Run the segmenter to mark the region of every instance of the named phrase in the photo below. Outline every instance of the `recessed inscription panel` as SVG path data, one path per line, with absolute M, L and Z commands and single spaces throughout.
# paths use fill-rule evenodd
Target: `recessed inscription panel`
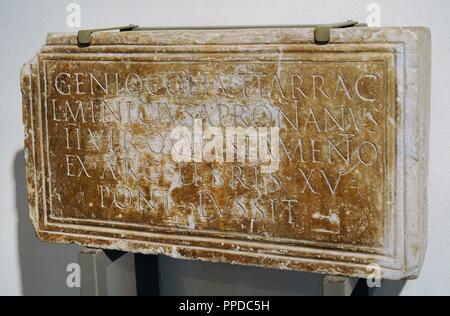
M 368 265 L 377 264 L 387 279 L 417 275 L 423 252 L 421 247 L 423 212 L 424 156 L 416 151 L 424 147 L 423 124 L 413 125 L 427 117 L 426 107 L 418 107 L 415 93 L 425 100 L 423 91 L 410 88 L 418 72 L 409 70 L 415 66 L 417 34 L 426 35 L 414 29 L 411 39 L 408 33 L 375 33 L 357 43 L 350 33 L 336 39 L 336 44 L 321 46 L 300 43 L 308 33 L 304 30 L 283 30 L 283 40 L 273 38 L 265 31 L 229 31 L 205 32 L 203 45 L 189 33 L 165 35 L 145 32 L 137 34 L 99 34 L 88 49 L 73 46 L 74 36 L 50 37 L 48 46 L 23 70 L 24 116 L 26 126 L 27 170 L 32 218 L 41 239 L 57 242 L 76 242 L 88 246 L 148 253 L 161 253 L 177 257 L 357 276 L 369 275 Z M 381 34 L 392 37 L 392 43 L 377 38 Z
M 46 96 L 45 114 L 47 123 L 51 196 L 51 220 L 72 218 L 74 222 L 101 225 L 105 223 L 134 224 L 152 231 L 166 227 L 179 228 L 194 234 L 215 231 L 242 238 L 257 236 L 272 241 L 277 239 L 330 241 L 377 247 L 383 246 L 389 187 L 386 180 L 388 169 L 388 155 L 392 158 L 392 148 L 386 143 L 394 128 L 387 123 L 395 111 L 387 100 L 389 96 L 387 64 L 393 59 L 389 55 L 362 61 L 356 53 L 354 60 L 339 60 L 337 55 L 324 62 L 314 62 L 299 54 L 291 54 L 290 60 L 228 61 L 212 60 L 189 62 L 132 62 L 44 61 Z M 267 144 L 272 156 L 279 156 L 271 173 L 262 171 L 263 161 L 250 162 L 251 144 L 251 136 L 247 133 L 244 145 L 245 161 L 238 161 L 237 152 L 241 149 L 235 144 L 236 160 L 227 160 L 227 129 L 268 130 L 278 126 L 278 145 L 267 135 Z M 177 161 L 172 153 L 176 141 L 172 136 L 173 130 L 180 127 L 186 128 L 202 138 L 201 150 L 203 155 L 207 150 L 207 130 L 212 127 L 222 134 L 219 151 L 212 161 L 205 158 L 194 159 L 196 149 L 193 143 L 191 161 Z

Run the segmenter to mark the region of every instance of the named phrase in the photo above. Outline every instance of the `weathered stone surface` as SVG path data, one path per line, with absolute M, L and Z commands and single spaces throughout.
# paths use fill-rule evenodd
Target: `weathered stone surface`
M 160 253 L 175 257 L 364 277 L 374 272 L 367 265 L 379 265 L 383 278 L 396 279 L 418 276 L 425 252 L 427 153 L 429 93 L 430 34 L 425 28 L 362 28 L 333 30 L 330 45 L 318 46 L 313 43 L 313 29 L 292 29 L 114 32 L 94 34 L 91 47 L 77 48 L 76 34 L 51 34 L 39 54 L 22 69 L 22 83 L 28 187 L 32 221 L 40 238 L 47 241 L 147 253 Z M 237 156 L 227 156 L 227 137 L 208 160 L 207 131 L 214 133 L 216 139 L 230 131 L 257 132 L 256 147 L 237 150 Z M 203 147 L 194 146 L 190 156 L 177 159 L 172 151 L 176 142 L 173 132 L 176 128 L 193 133 L 191 141 L 203 139 Z M 264 148 L 270 159 L 262 160 Z M 248 161 L 256 151 L 256 161 Z

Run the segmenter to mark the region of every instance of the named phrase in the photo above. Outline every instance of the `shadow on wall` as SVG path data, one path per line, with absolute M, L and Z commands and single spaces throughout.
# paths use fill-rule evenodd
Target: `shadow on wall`
M 68 264 L 78 262 L 78 255 L 79 247 L 72 245 L 60 245 L 44 243 L 37 238 L 33 226 L 29 217 L 29 212 L 25 171 L 24 151 L 22 150 L 16 154 L 14 162 L 16 207 L 18 219 L 18 241 L 23 295 L 32 295 L 36 296 L 49 295 L 80 295 L 80 290 L 67 287 L 66 282 L 67 275 L 66 268 Z

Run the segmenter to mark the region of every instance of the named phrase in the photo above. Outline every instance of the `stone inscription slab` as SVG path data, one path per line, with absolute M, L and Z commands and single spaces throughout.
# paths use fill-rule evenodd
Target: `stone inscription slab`
M 324 46 L 313 45 L 311 29 L 133 32 L 96 34 L 90 47 L 78 48 L 75 34 L 48 35 L 47 43 L 35 59 L 22 69 L 28 184 L 32 219 L 39 237 L 43 240 L 146 253 L 159 253 L 176 257 L 355 276 L 366 276 L 378 271 L 382 277 L 394 279 L 417 276 L 424 254 L 426 162 L 426 144 L 428 108 L 428 32 L 422 28 L 409 29 L 366 29 L 333 31 L 332 43 Z

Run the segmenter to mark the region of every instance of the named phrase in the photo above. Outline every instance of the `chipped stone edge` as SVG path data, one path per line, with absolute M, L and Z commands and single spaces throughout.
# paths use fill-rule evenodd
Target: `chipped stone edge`
M 29 110 L 30 106 L 34 101 L 33 89 L 32 86 L 36 79 L 37 74 L 33 71 L 32 67 L 38 63 L 38 55 L 42 52 L 42 48 L 32 60 L 23 65 L 20 72 L 20 77 L 22 100 L 22 117 L 24 125 L 24 154 L 28 194 L 29 216 L 36 231 L 37 236 L 39 237 L 39 228 L 38 213 L 39 213 L 37 201 L 39 192 L 37 192 L 36 181 L 37 175 L 34 174 L 35 154 L 35 145 L 34 141 L 35 133 L 32 122 L 33 118 Z

